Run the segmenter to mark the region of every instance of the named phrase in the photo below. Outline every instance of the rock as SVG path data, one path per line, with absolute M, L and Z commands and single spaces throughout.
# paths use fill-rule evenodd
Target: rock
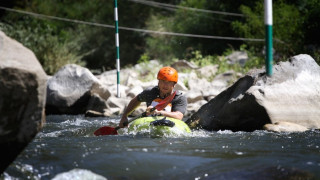
M 133 69 L 135 72 L 139 72 L 139 76 L 142 77 L 147 76 L 151 74 L 152 76 L 153 74 L 155 78 L 156 77 L 158 72 L 163 65 L 158 62 L 160 61 L 155 60 L 151 60 L 146 63 L 144 63 L 136 64 L 133 68 Z
M 200 76 L 198 77 L 203 78 L 210 79 L 208 78 L 215 76 L 218 71 L 218 65 L 207 65 L 209 66 L 202 67 L 196 70 L 196 73 Z
M 282 62 L 273 68 L 274 73 L 272 77 L 265 80 L 261 78 L 257 80 L 256 86 L 252 87 L 248 93 L 253 94 L 261 105 L 264 106 L 269 116 L 272 123 L 285 121 L 301 125 L 309 129 L 319 129 L 320 127 L 320 68 L 313 58 L 308 55 L 299 55 L 293 57 L 287 62 Z
M 135 97 L 143 91 L 142 87 L 140 86 L 136 86 L 130 89 L 128 89 L 126 94 L 128 95 L 126 96 L 131 98 L 131 99 Z
M 198 69 L 198 65 L 197 67 L 194 63 L 184 60 L 180 60 L 176 62 L 175 62 L 172 64 L 170 66 L 176 69 L 178 72 L 192 69 Z
M 19 43 L 7 37 L 4 33 L 0 31 L 0 115 L 0 157 L 1 161 L 0 166 L 0 174 L 5 170 L 8 165 L 12 162 L 34 137 L 41 128 L 45 120 L 44 110 L 45 102 L 47 77 L 42 67 L 35 56 L 34 53 Z
M 86 112 L 86 108 L 91 94 L 90 92 L 93 84 L 98 83 L 99 80 L 86 68 L 74 64 L 70 64 L 63 67 L 53 76 L 48 81 L 47 89 L 47 93 L 46 114 L 83 114 Z
M 243 67 L 245 65 L 246 61 L 248 61 L 249 60 L 248 55 L 245 51 L 235 51 L 230 54 L 231 55 L 226 56 L 227 61 L 228 60 L 227 62 L 230 64 L 239 64 Z
M 86 180 L 90 179 L 99 180 L 106 180 L 108 179 L 98 174 L 92 172 L 92 171 L 84 169 L 76 169 L 78 168 L 71 170 L 67 172 L 60 173 L 55 176 L 54 177 L 52 180 L 72 180 L 70 179 L 77 180 Z
M 127 78 L 125 85 L 130 88 L 134 88 L 138 86 L 141 86 L 143 83 L 137 78 L 130 76 L 128 76 L 128 80 Z
M 254 97 L 250 96 L 246 97 L 243 101 L 239 101 L 244 97 L 244 93 L 252 86 L 253 82 L 253 78 L 249 76 L 245 76 L 237 81 L 235 84 L 224 91 L 204 105 L 185 122 L 191 126 L 196 124 L 196 126 L 191 128 L 202 128 L 208 130 L 222 130 L 245 131 L 252 131 L 258 129 L 262 129 L 262 126 L 271 121 L 267 118 L 267 114 L 264 110 L 258 103 L 254 104 Z
M 201 92 L 199 91 L 190 91 L 188 92 L 184 95 L 188 98 L 187 99 L 188 104 L 197 102 L 198 101 L 204 100 L 204 99 Z
M 89 101 L 88 100 L 88 104 L 86 108 L 86 112 L 90 111 L 88 110 L 96 111 L 102 113 L 108 108 L 107 100 L 102 98 L 97 94 L 92 94 Z
M 188 103 L 187 108 L 187 113 L 184 115 L 189 116 L 190 116 L 196 112 L 197 112 L 200 107 L 207 103 L 207 101 L 205 100 L 201 100 L 193 103 Z
M 95 94 L 101 97 L 102 99 L 107 100 L 111 95 L 112 94 L 109 89 L 108 86 L 102 84 L 97 82 L 94 82 L 91 87 L 90 94 L 91 92 L 91 95 Z
M 101 84 L 108 85 L 106 86 L 117 84 L 117 70 L 110 70 L 105 72 L 100 75 L 97 76 L 97 79 L 99 79 L 101 83 Z M 138 79 L 138 71 L 136 71 L 129 69 L 121 69 L 120 74 L 120 84 L 124 85 L 129 86 L 128 81 L 129 78 Z
M 185 84 L 180 81 L 179 80 L 175 86 L 174 90 L 176 90 L 184 92 L 188 91 L 188 88 L 184 85 Z
M 303 132 L 309 130 L 306 127 L 293 123 L 282 121 L 284 122 L 277 122 L 273 124 L 265 124 L 263 127 L 264 130 L 272 131 L 277 132 Z
M 314 60 L 308 55 L 298 55 L 285 62 L 281 62 L 273 67 L 273 77 L 267 77 L 264 69 L 256 70 L 249 73 L 244 77 L 240 79 L 230 87 L 203 106 L 187 120 L 188 124 L 196 125 L 195 128 L 203 128 L 209 130 L 222 130 L 227 129 L 235 131 L 251 131 L 263 128 L 263 125 L 283 121 L 297 124 L 305 127 L 309 129 L 320 129 L 320 68 Z
M 116 97 L 119 90 L 120 97 L 122 97 L 122 98 L 127 96 L 126 93 L 126 92 L 129 88 L 128 87 L 121 84 L 120 83 L 119 88 L 118 90 L 118 85 L 116 84 L 112 84 L 114 85 L 110 85 L 108 86 L 109 92 L 112 94 L 110 95 Z
M 88 110 L 87 112 L 86 110 L 85 117 L 106 117 L 104 113 L 99 112 L 91 110 Z
M 235 81 L 239 79 L 239 77 L 242 77 L 242 74 L 235 73 L 233 70 L 229 70 L 231 71 L 228 71 L 224 73 L 218 75 L 212 80 L 214 81 L 218 81 L 226 83 L 227 85 L 230 84 L 234 83 Z
M 203 98 L 209 101 L 210 100 L 214 97 L 221 93 L 223 91 L 227 88 L 227 83 L 224 81 L 220 79 L 216 80 L 215 80 L 211 82 L 209 88 L 207 90 L 203 91 L 202 92 Z
M 211 83 L 207 81 L 207 80 L 203 78 L 199 79 L 198 78 L 196 79 L 189 79 L 188 82 L 189 89 L 192 91 L 197 91 L 201 92 L 210 91 L 211 89 Z
M 154 87 L 154 86 L 158 85 L 158 81 L 159 80 L 155 79 L 154 80 L 146 82 L 143 82 L 141 85 L 142 88 L 145 89 L 150 87 Z
M 105 109 L 105 112 L 112 112 L 110 113 L 118 115 L 124 112 L 122 111 L 124 110 L 126 105 L 129 103 L 130 99 L 126 98 L 121 98 L 113 97 L 113 96 L 109 98 L 106 103 L 107 103 L 107 107 L 109 108 Z
M 191 79 L 198 79 L 198 78 L 197 74 L 193 71 L 189 72 L 191 73 L 180 73 L 179 71 L 178 77 L 179 75 L 178 80 L 178 82 L 185 84 L 188 84 L 188 81 Z

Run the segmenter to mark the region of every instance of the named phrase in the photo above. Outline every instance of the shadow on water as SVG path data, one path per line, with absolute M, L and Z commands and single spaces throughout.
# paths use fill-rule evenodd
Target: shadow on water
M 125 129 L 121 130 L 120 135 L 94 137 L 93 132 L 101 126 L 117 126 L 120 118 L 88 118 L 83 116 L 55 115 L 50 115 L 44 128 L 12 164 L 0 178 L 1 179 L 51 179 L 56 176 L 64 173 L 75 178 L 94 177 L 95 173 L 109 179 L 320 179 L 320 161 L 319 157 L 320 151 L 320 134 L 317 130 L 303 133 L 273 133 L 264 131 L 244 132 L 218 131 L 219 132 L 195 131 L 188 136 L 152 138 L 149 133 L 128 134 Z

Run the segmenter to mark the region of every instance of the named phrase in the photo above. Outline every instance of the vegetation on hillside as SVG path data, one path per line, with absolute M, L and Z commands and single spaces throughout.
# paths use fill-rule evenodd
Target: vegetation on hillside
M 261 67 L 264 63 L 264 41 L 246 41 L 191 37 L 146 32 L 144 30 L 213 36 L 220 37 L 238 37 L 256 39 L 264 39 L 265 34 L 263 1 L 245 0 L 235 1 L 231 0 L 217 1 L 195 0 L 182 0 L 142 1 L 122 0 L 118 2 L 119 20 L 119 26 L 124 27 L 135 28 L 134 30 L 120 29 L 120 58 L 122 67 L 132 65 L 138 62 L 154 59 L 160 60 L 165 65 L 177 59 L 183 59 L 203 65 L 212 63 L 221 65 L 219 71 L 231 69 L 242 72 L 254 67 Z M 39 0 L 25 1 L 13 0 L 9 2 L 0 1 L 0 6 L 22 11 L 40 14 L 36 16 L 19 12 L 0 9 L 0 29 L 29 48 L 34 52 L 48 74 L 53 74 L 62 66 L 69 63 L 74 63 L 82 65 L 92 70 L 102 71 L 115 68 L 115 56 L 114 23 L 113 0 L 102 1 L 96 0 L 59 1 Z M 280 0 L 273 2 L 273 12 L 274 58 L 275 62 L 287 59 L 291 56 L 302 53 L 309 54 L 319 63 L 320 59 L 320 39 L 317 34 L 320 29 L 320 0 L 311 0 L 307 1 L 297 0 Z M 250 61 L 243 67 L 227 65 L 220 57 L 234 50 L 243 50 L 249 54 Z M 52 19 L 52 17 L 57 17 L 65 19 Z M 158 4 L 149 4 L 156 1 Z

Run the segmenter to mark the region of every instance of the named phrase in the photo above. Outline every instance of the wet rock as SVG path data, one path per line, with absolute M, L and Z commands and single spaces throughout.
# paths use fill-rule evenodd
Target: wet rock
M 273 77 L 266 77 L 264 69 L 256 70 L 241 78 L 234 84 L 203 106 L 187 120 L 187 123 L 195 125 L 195 128 L 203 128 L 209 130 L 220 130 L 227 129 L 235 131 L 251 131 L 263 128 L 265 124 L 285 121 L 301 125 L 309 129 L 320 129 L 320 68 L 314 60 L 308 55 L 298 55 L 285 62 L 281 62 L 273 67 Z
M 244 96 L 245 92 L 253 85 L 254 81 L 253 77 L 245 76 L 237 81 L 235 84 L 224 91 L 204 105 L 194 114 L 185 122 L 191 126 L 197 125 L 192 128 L 202 128 L 208 130 L 226 130 L 241 131 L 239 130 L 248 131 L 252 131 L 258 129 L 262 129 L 262 126 L 270 121 L 268 117 L 266 112 L 261 105 L 254 101 L 255 98 L 252 95 Z
M 43 69 L 32 51 L 31 51 L 19 43 L 7 37 L 4 33 L 0 31 L 0 115 L 0 157 L 1 161 L 0 166 L 0 173 L 2 173 L 5 169 L 18 155 L 34 137 L 41 128 L 45 120 L 44 110 L 46 93 L 46 85 L 47 77 Z

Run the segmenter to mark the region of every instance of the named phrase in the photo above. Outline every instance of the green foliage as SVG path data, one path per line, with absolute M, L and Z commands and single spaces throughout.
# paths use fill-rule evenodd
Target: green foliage
M 203 56 L 200 51 L 194 51 L 191 53 L 194 57 L 189 60 L 198 66 L 201 67 L 202 67 L 214 64 L 219 60 L 216 59 L 218 58 L 213 56 L 207 55 L 209 56 Z
M 303 25 L 304 18 L 299 11 L 295 6 L 291 4 L 287 4 L 282 1 L 278 1 L 273 3 L 273 30 L 274 48 L 276 52 L 280 58 L 286 57 L 294 55 L 298 53 L 302 50 L 303 36 Z M 232 26 L 233 30 L 240 36 L 248 38 L 259 38 L 264 39 L 265 35 L 264 14 L 264 6 L 263 1 L 257 1 L 254 7 L 242 6 L 240 8 L 241 12 L 246 15 L 245 21 L 233 21 Z M 257 53 L 263 49 L 264 43 L 247 42 L 248 45 L 253 47 L 254 46 L 259 47 L 256 52 Z
M 0 15 L 1 30 L 34 51 L 39 60 L 48 74 L 54 73 L 58 68 L 67 63 L 76 63 L 81 64 L 86 63 L 86 67 L 92 70 L 115 69 L 115 56 L 114 29 L 57 20 L 50 20 L 33 16 L 5 12 Z M 248 0 L 242 1 L 226 0 L 222 1 L 190 0 L 163 0 L 162 3 L 166 3 L 193 8 L 215 11 L 239 13 L 245 15 L 244 17 L 218 14 L 187 10 L 182 8 L 175 10 L 162 9 L 145 5 L 131 1 L 118 1 L 119 26 L 164 32 L 229 37 L 239 37 L 259 39 L 264 39 L 265 35 L 263 1 Z M 170 64 L 176 59 L 186 59 L 194 62 L 201 67 L 209 64 L 218 64 L 220 73 L 231 69 L 244 72 L 250 68 L 259 67 L 264 64 L 263 56 L 264 42 L 238 41 L 189 37 L 181 36 L 163 35 L 159 33 L 144 33 L 120 29 L 120 52 L 121 66 L 133 65 L 139 62 L 146 62 L 150 59 L 157 59 L 163 64 Z M 320 39 L 318 35 L 320 26 L 320 0 L 303 1 L 299 0 L 282 0 L 273 2 L 273 28 L 275 56 L 275 61 L 286 60 L 291 56 L 302 53 L 310 54 L 319 64 Z M 30 1 L 15 1 L 9 2 L 14 8 L 52 16 L 111 25 L 114 23 L 113 1 L 88 0 L 66 1 L 34 0 Z M 235 49 L 242 49 L 249 54 L 250 61 L 243 67 L 233 66 L 227 63 L 225 56 Z M 240 47 L 243 43 L 247 47 Z
M 234 50 L 232 49 L 228 49 L 224 52 L 222 56 L 214 56 L 208 55 L 206 56 L 202 55 L 200 51 L 196 51 L 192 52 L 193 56 L 190 60 L 192 62 L 196 64 L 197 66 L 202 67 L 210 65 L 218 65 L 218 70 L 217 74 L 219 74 L 224 73 L 228 71 L 233 70 L 237 72 L 245 74 L 246 73 L 253 68 L 261 68 L 264 64 L 264 59 L 263 57 L 255 56 L 255 53 L 253 49 L 248 49 L 247 45 L 243 44 L 245 45 L 240 46 L 240 51 L 245 51 L 248 55 L 248 60 L 243 67 L 238 64 L 231 64 L 227 62 L 226 56 L 230 55 Z
M 144 53 L 144 55 L 143 53 L 138 61 L 139 65 L 141 63 L 147 63 L 150 59 L 149 55 L 146 53 Z
M 58 69 L 67 64 L 78 64 L 83 66 L 86 64 L 80 60 L 81 56 L 77 54 L 77 40 L 71 41 L 67 41 L 60 37 L 55 35 L 56 34 L 53 28 L 49 25 L 41 21 L 33 20 L 27 16 L 23 18 L 23 21 L 16 21 L 15 23 L 9 22 L 0 24 L 1 30 L 5 32 L 9 36 L 15 39 L 30 49 L 34 52 L 39 61 L 42 65 L 46 73 L 50 75 L 55 73 Z

